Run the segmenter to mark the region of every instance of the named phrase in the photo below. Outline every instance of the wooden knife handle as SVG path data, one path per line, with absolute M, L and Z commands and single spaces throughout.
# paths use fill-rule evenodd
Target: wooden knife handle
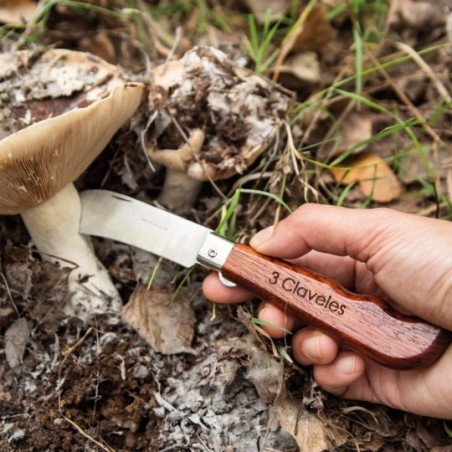
M 326 333 L 343 345 L 385 366 L 400 369 L 407 369 L 429 365 L 439 358 L 450 342 L 450 332 L 425 322 L 415 317 L 403 315 L 378 298 L 351 293 L 332 280 L 306 269 L 300 268 L 283 261 L 260 254 L 247 245 L 235 244 L 221 269 L 222 275 L 263 299 L 269 300 L 281 309 L 298 317 L 307 325 L 312 326 Z

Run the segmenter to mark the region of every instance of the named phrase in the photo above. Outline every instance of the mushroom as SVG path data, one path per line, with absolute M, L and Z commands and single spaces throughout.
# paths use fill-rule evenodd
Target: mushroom
M 291 98 L 282 88 L 266 79 L 233 64 L 222 51 L 208 47 L 195 47 L 179 60 L 168 62 L 152 70 L 149 97 L 149 109 L 158 113 L 145 135 L 146 148 L 150 159 L 166 167 L 165 181 L 159 197 L 160 202 L 175 211 L 182 212 L 190 208 L 195 201 L 203 181 L 212 181 L 228 178 L 236 174 L 242 174 L 268 147 L 274 139 L 291 104 Z
M 73 267 L 68 276 L 69 299 L 66 311 L 85 319 L 89 314 L 99 312 L 118 312 L 121 308 L 121 299 L 107 271 L 95 256 L 90 239 L 78 233 L 81 208 L 79 196 L 73 182 L 101 152 L 115 133 L 137 109 L 142 97 L 144 85 L 129 82 L 117 68 L 89 54 L 59 49 L 42 51 L 20 51 L 0 56 L 0 215 L 20 214 L 36 247 L 44 257 L 65 266 Z

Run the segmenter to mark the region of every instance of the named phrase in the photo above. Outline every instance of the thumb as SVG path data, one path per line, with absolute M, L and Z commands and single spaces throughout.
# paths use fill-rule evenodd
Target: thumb
M 285 219 L 275 225 L 261 231 L 252 238 L 250 244 L 256 251 L 269 255 L 288 259 L 299 257 L 314 249 L 321 252 L 342 256 L 347 255 L 359 261 L 365 261 L 369 254 L 364 252 L 371 241 L 371 238 L 379 232 L 375 229 L 382 226 L 383 211 L 389 214 L 389 210 L 380 209 L 370 210 L 357 210 L 325 205 L 305 204 L 297 209 Z
M 331 255 L 348 256 L 357 261 L 365 263 L 367 269 L 371 272 L 376 283 L 388 296 L 406 310 L 449 329 L 452 328 L 452 315 L 450 308 L 452 301 L 452 275 L 450 271 L 452 264 L 452 224 L 447 221 L 427 218 L 386 209 L 357 210 L 331 206 L 308 204 L 302 206 L 276 225 L 255 235 L 249 244 L 259 252 L 284 259 L 292 259 L 303 255 L 313 250 Z

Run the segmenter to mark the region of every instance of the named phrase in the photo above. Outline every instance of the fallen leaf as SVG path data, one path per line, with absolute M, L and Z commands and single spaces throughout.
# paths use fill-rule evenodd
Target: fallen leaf
M 26 23 L 32 18 L 36 11 L 38 6 L 34 1 L 28 0 L 5 0 L 1 2 L 0 11 L 0 22 L 11 25 L 14 25 Z
M 329 440 L 331 433 L 327 429 L 321 419 L 310 412 L 297 401 L 292 398 L 285 387 L 283 386 L 277 399 L 273 407 L 281 427 L 295 439 L 300 451 L 319 452 L 326 450 L 331 450 L 332 445 Z M 335 448 L 341 444 L 334 444 Z
M 14 368 L 22 364 L 23 357 L 30 334 L 30 327 L 26 318 L 19 318 L 11 324 L 11 326 L 5 331 L 5 351 L 6 359 L 10 367 Z
M 323 48 L 325 44 L 329 42 L 332 37 L 332 29 L 327 18 L 327 8 L 322 4 L 314 4 L 312 7 L 303 9 L 297 21 L 291 29 L 287 36 L 283 40 L 278 58 L 275 64 L 275 70 L 273 74 L 273 80 L 279 79 L 280 70 L 284 62 L 289 54 L 299 52 L 312 51 L 316 52 Z
M 265 350 L 255 347 L 251 355 L 249 362 L 249 367 L 246 376 L 247 379 L 252 382 L 261 400 L 265 403 L 273 403 L 277 398 L 281 390 L 283 384 L 284 370 L 284 364 L 282 359 L 278 360 L 271 354 Z
M 191 344 L 194 335 L 195 315 L 189 300 L 188 290 L 184 288 L 180 289 L 177 299 L 170 303 L 173 293 L 165 288 L 160 289 L 154 288 L 148 291 L 145 285 L 138 285 L 132 294 L 128 302 L 122 310 L 122 320 L 137 331 L 141 337 L 147 341 L 155 351 L 163 354 L 194 353 Z
M 365 143 L 372 135 L 373 131 L 373 117 L 369 114 L 352 111 L 344 116 L 339 112 L 337 115 L 338 119 L 333 127 L 325 138 L 325 144 L 317 151 L 317 158 L 324 160 L 339 155 L 350 148 L 355 147 L 354 152 L 358 151 L 364 147 L 364 144 L 360 147 L 360 143 Z
M 270 20 L 275 21 L 286 15 L 290 10 L 291 4 L 291 0 L 243 0 L 246 5 L 256 18 L 259 23 L 264 23 L 266 18 L 266 14 L 270 14 Z M 271 13 L 267 13 L 268 10 Z
M 387 22 L 390 28 L 394 29 L 409 28 L 421 30 L 427 27 L 430 29 L 444 24 L 446 19 L 444 14 L 442 13 L 442 9 L 438 4 L 437 0 L 428 1 L 404 0 L 390 0 L 390 7 L 387 16 Z
M 113 43 L 110 38 L 105 31 L 101 30 L 92 35 L 84 36 L 79 40 L 77 50 L 90 53 L 99 57 L 103 59 L 112 64 L 113 64 L 117 61 L 115 48 Z
M 358 182 L 363 195 L 370 198 L 375 201 L 385 203 L 398 198 L 402 192 L 402 186 L 390 167 L 387 162 L 374 155 L 364 153 L 357 156 L 354 156 L 344 161 L 341 167 L 337 167 L 329 168 L 336 182 L 347 185 Z
M 322 50 L 325 45 L 333 38 L 333 31 L 331 27 L 330 22 L 327 17 L 327 9 L 324 4 L 318 3 L 313 8 L 302 25 L 295 33 L 296 37 L 292 43 L 291 52 L 297 52 L 312 51 L 316 52 Z
M 428 150 L 428 145 L 423 145 L 426 149 L 425 153 L 422 155 L 418 152 L 409 148 L 407 143 L 405 148 L 409 151 L 404 153 L 400 163 L 399 178 L 404 184 L 410 184 L 418 181 L 421 179 L 427 179 L 432 178 L 427 168 L 432 168 L 439 177 L 441 179 L 447 180 L 448 175 L 452 168 L 452 162 L 450 149 L 446 146 L 433 150 L 432 149 Z
M 364 113 L 353 112 L 348 114 L 345 120 L 341 124 L 340 128 L 339 141 L 336 147 L 336 151 L 338 154 L 367 140 L 372 136 L 372 131 L 373 119 L 371 115 L 367 115 Z
M 305 52 L 292 55 L 288 57 L 283 65 L 279 68 L 280 72 L 279 82 L 288 89 L 298 89 L 304 86 L 320 83 L 321 78 L 320 71 L 320 65 L 317 54 L 313 52 Z

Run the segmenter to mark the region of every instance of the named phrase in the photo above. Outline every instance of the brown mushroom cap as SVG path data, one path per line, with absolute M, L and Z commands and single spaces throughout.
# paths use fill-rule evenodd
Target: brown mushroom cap
M 149 100 L 150 109 L 159 111 L 155 121 L 147 135 L 147 147 L 149 158 L 171 169 L 185 172 L 190 177 L 200 180 L 215 180 L 227 178 L 241 173 L 261 155 L 275 137 L 284 117 L 291 105 L 291 99 L 280 87 L 250 71 L 237 67 L 220 51 L 207 47 L 197 47 L 186 54 L 182 59 L 164 64 L 153 70 Z M 200 146 L 193 146 L 194 133 L 203 133 L 203 141 Z
M 81 174 L 104 148 L 118 129 L 134 112 L 140 103 L 144 88 L 141 84 L 129 83 L 116 67 L 88 54 L 56 49 L 52 49 L 40 54 L 24 51 L 0 56 L 0 214 L 15 214 L 44 202 Z

